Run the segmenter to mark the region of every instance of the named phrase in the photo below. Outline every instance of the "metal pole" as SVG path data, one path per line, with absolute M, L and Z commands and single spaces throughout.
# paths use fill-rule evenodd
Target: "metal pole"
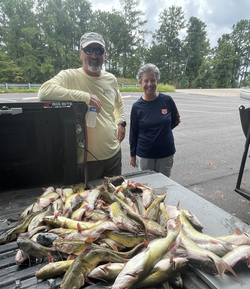
M 250 143 L 250 126 L 249 124 L 248 130 L 245 146 L 242 159 L 239 173 L 237 182 L 236 187 L 236 189 L 240 189 L 241 182 L 243 174 L 246 161 L 247 156 Z

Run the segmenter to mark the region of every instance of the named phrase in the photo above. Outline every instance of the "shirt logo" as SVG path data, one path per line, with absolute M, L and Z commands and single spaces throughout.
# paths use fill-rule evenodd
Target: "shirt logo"
M 103 89 L 103 93 L 106 94 L 110 94 L 111 93 L 111 89 Z
M 167 109 L 163 109 L 161 110 L 162 114 L 167 114 L 168 110 L 167 112 Z

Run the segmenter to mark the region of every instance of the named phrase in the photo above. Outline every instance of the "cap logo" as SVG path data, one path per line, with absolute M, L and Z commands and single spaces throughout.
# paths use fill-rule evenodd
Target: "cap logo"
M 100 44 L 104 49 L 105 45 L 105 42 L 103 38 L 100 34 L 93 32 L 88 32 L 83 35 L 80 40 L 80 45 L 81 49 L 84 48 L 89 45 L 93 43 L 95 43 Z
M 98 34 L 92 33 L 90 33 L 85 36 L 87 39 L 95 38 L 97 39 L 101 39 L 101 38 Z

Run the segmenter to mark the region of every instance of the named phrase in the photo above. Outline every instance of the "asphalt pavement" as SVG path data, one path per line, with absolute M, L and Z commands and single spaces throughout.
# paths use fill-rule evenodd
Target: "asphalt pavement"
M 176 148 L 176 153 L 174 159 L 174 165 L 172 170 L 171 179 L 224 210 L 250 224 L 250 202 L 245 198 L 235 192 L 236 185 L 246 139 L 241 126 L 238 107 L 243 104 L 246 108 L 250 106 L 250 102 L 239 98 L 240 89 L 225 89 L 209 90 L 197 89 L 195 90 L 178 90 L 173 93 L 169 93 L 173 98 L 179 110 L 181 118 L 181 122 L 179 126 L 174 129 L 174 133 Z M 133 103 L 140 97 L 141 93 L 121 93 L 125 96 L 131 96 L 124 99 L 126 116 L 128 123 L 126 137 L 122 144 L 123 162 L 123 174 L 137 171 L 129 165 L 129 122 L 130 110 Z M 246 163 L 241 185 L 241 187 L 250 192 L 250 161 L 248 156 Z
M 250 107 L 250 102 L 245 100 L 241 100 L 239 96 L 240 89 L 229 89 L 209 90 L 198 89 L 194 90 L 178 90 L 170 94 L 173 98 L 179 110 L 181 118 L 181 122 L 179 126 L 174 129 L 174 133 L 176 148 L 176 153 L 174 159 L 174 165 L 172 170 L 171 179 L 224 210 L 250 224 L 250 202 L 240 195 L 235 192 L 236 184 L 246 139 L 241 126 L 238 107 L 243 104 L 246 107 Z M 129 136 L 130 112 L 132 104 L 140 97 L 142 93 L 134 93 L 123 93 L 125 108 L 125 114 L 128 125 L 125 138 L 122 144 L 122 151 L 123 161 L 122 174 L 128 174 L 138 170 L 130 166 L 129 161 L 130 157 L 129 150 Z M 35 98 L 36 94 L 0 94 L 0 102 L 10 102 L 25 98 Z M 241 187 L 250 192 L 250 161 L 248 156 L 246 163 L 242 180 Z M 180 199 L 180 206 L 185 206 Z

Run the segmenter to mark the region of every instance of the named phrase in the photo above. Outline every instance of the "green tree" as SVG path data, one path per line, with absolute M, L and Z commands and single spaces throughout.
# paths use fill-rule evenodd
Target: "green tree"
M 104 12 L 98 10 L 93 13 L 91 22 L 91 26 L 94 31 L 100 33 L 103 37 L 105 41 L 106 51 L 106 59 L 105 66 L 107 70 L 113 73 L 117 76 L 121 75 L 122 68 L 122 64 L 121 57 L 123 44 L 124 34 L 126 30 L 126 26 L 125 19 L 121 16 L 116 13 Z
M 160 13 L 159 18 L 160 28 L 152 35 L 157 45 L 159 45 L 159 49 L 153 49 L 152 52 L 159 50 L 162 52 L 161 57 L 161 64 L 159 67 L 162 73 L 162 81 L 169 84 L 176 85 L 178 84 L 178 80 L 183 70 L 183 62 L 182 45 L 181 41 L 179 37 L 181 30 L 185 28 L 184 12 L 181 7 L 176 6 L 172 6 L 167 10 L 165 9 Z M 157 55 L 152 56 L 157 58 Z
M 39 19 L 41 33 L 42 45 L 41 59 L 43 74 L 47 79 L 49 78 L 63 69 L 72 68 L 80 66 L 79 53 L 78 53 L 81 35 L 88 31 L 89 24 L 91 16 L 91 5 L 88 1 L 82 0 L 38 0 L 37 11 Z M 48 75 L 44 74 L 46 68 Z M 54 70 L 50 68 L 53 66 Z
M 2 34 L 1 38 L 5 52 L 8 54 L 8 58 L 14 62 L 16 66 L 20 68 L 21 73 L 18 73 L 19 77 L 16 81 L 25 82 L 36 82 L 39 78 L 39 30 L 36 16 L 33 11 L 34 1 L 30 0 L 2 0 L 0 3 L 1 14 L 0 23 Z
M 249 74 L 250 58 L 250 20 L 242 20 L 238 22 L 237 22 L 235 26 L 234 24 L 232 28 L 231 39 L 232 43 L 235 47 L 235 51 L 238 57 L 237 59 L 236 66 L 238 63 L 238 68 L 237 72 L 235 76 L 235 79 L 239 80 L 239 85 L 243 84 L 245 83 L 247 79 Z
M 213 48 L 206 58 L 203 60 L 198 72 L 198 75 L 195 80 L 193 84 L 194 87 L 199 88 L 217 88 L 217 83 L 214 71 L 214 69 L 213 65 L 214 65 L 213 61 L 214 57 L 214 53 Z M 189 86 L 189 82 L 187 79 L 186 87 L 188 87 Z
M 22 77 L 22 73 L 20 68 L 15 64 L 13 60 L 8 58 L 8 56 L 6 52 L 5 53 L 1 47 L 0 50 L 0 83 L 18 83 Z
M 125 23 L 124 28 L 121 33 L 122 33 L 122 37 L 120 43 L 121 59 L 120 63 L 123 77 L 133 77 L 136 75 L 138 68 L 143 61 L 143 49 L 145 41 L 145 35 L 147 31 L 142 30 L 142 26 L 148 21 L 141 19 L 145 14 L 144 12 L 138 9 L 140 2 L 139 0 L 120 0 L 121 7 L 121 11 L 112 11 L 120 16 L 124 19 Z
M 232 84 L 232 76 L 234 73 L 234 65 L 236 57 L 235 48 L 230 42 L 225 39 L 227 38 L 223 38 L 218 40 L 218 45 L 215 50 L 215 53 L 213 61 L 213 69 L 214 77 L 216 80 L 217 86 L 215 87 L 222 88 L 228 88 L 235 87 L 235 82 L 234 80 Z
M 187 35 L 184 42 L 185 44 L 184 48 L 185 52 L 185 67 L 184 72 L 188 79 L 189 84 L 189 88 L 192 88 L 195 80 L 198 76 L 199 70 L 203 62 L 209 51 L 209 41 L 207 41 L 206 24 L 195 17 L 191 17 L 188 22 Z

